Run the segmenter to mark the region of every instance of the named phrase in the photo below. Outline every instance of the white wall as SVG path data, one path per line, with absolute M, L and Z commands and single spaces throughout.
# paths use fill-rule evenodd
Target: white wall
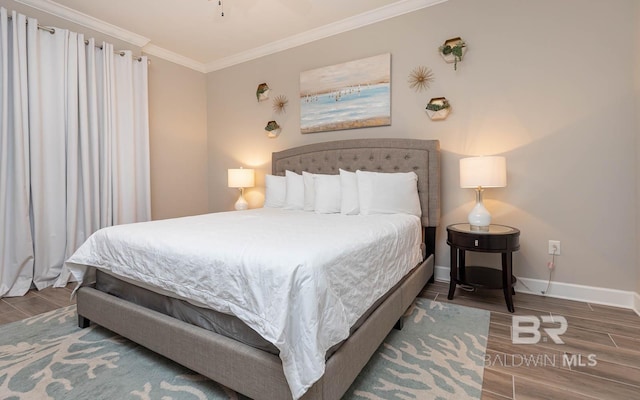
M 207 136 L 206 78 L 204 74 L 150 55 L 149 80 L 151 174 L 152 214 L 153 219 L 158 219 L 208 213 Z
M 637 150 L 636 157 L 636 180 L 637 184 L 636 201 L 636 242 L 635 246 L 637 251 L 636 257 L 636 264 L 637 268 L 636 275 L 636 310 L 640 315 L 640 2 L 635 2 L 635 39 L 634 43 L 635 55 L 635 62 L 634 66 L 636 111 L 636 146 Z
M 451 0 L 439 5 L 222 70 L 207 74 L 209 170 L 209 206 L 211 211 L 231 210 L 238 193 L 226 187 L 226 169 L 242 165 L 258 168 L 258 185 L 263 185 L 263 176 L 270 171 L 270 152 L 304 144 L 348 138 L 385 137 L 440 139 L 443 153 L 443 220 L 439 229 L 436 264 L 448 266 L 448 248 L 445 243 L 445 225 L 464 220 L 475 198 L 472 191 L 458 188 L 458 160 L 465 155 L 498 154 L 507 156 L 509 187 L 485 191 L 485 198 L 496 222 L 521 228 L 521 250 L 515 254 L 515 275 L 546 280 L 547 239 L 562 241 L 562 256 L 557 260 L 556 281 L 628 290 L 636 290 L 638 234 L 636 228 L 637 188 L 638 184 L 634 82 L 634 51 L 629 49 L 636 21 L 633 0 L 602 2 L 575 0 L 483 0 Z M 299 130 L 298 82 L 300 71 L 388 52 L 392 54 L 392 126 L 302 135 Z M 445 39 L 459 35 L 467 41 L 469 50 L 457 72 L 440 58 L 436 49 Z M 285 116 L 274 115 L 270 102 L 256 103 L 255 90 L 260 82 L 268 82 L 274 95 L 285 94 L 291 102 Z M 436 80 L 427 93 L 415 93 L 407 87 L 407 75 L 419 64 L 432 68 Z M 446 95 L 454 108 L 447 121 L 431 122 L 423 110 L 429 99 Z M 283 128 L 279 139 L 267 139 L 262 130 L 267 121 L 275 117 Z M 263 198 L 263 187 L 255 187 L 247 195 L 252 206 L 259 206 Z

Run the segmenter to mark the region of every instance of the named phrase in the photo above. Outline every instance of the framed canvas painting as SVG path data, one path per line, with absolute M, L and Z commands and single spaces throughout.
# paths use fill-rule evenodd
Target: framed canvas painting
M 390 90 L 390 69 L 391 54 L 389 53 L 301 72 L 300 81 L 301 133 L 308 133 L 390 125 L 391 121 Z

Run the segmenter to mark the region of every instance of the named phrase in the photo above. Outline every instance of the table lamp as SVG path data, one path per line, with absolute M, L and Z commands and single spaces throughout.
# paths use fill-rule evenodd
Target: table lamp
M 248 209 L 248 204 L 243 195 L 245 188 L 249 188 L 254 186 L 255 182 L 253 169 L 243 169 L 242 167 L 238 169 L 228 169 L 228 187 L 233 188 L 239 188 L 241 194 L 235 204 L 235 210 L 244 210 Z
M 507 186 L 506 173 L 506 161 L 504 157 L 498 156 L 486 156 L 482 157 L 474 157 L 464 158 L 460 160 L 460 188 L 475 188 L 476 192 L 476 204 L 469 214 L 468 219 L 471 229 L 475 231 L 488 231 L 491 220 L 491 216 L 489 212 L 483 205 L 483 194 L 484 188 L 503 187 Z

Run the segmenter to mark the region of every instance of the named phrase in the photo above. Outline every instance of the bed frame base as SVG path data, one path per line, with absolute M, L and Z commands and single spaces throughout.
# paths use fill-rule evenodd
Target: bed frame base
M 251 347 L 231 339 L 101 292 L 91 287 L 81 287 L 78 292 L 78 325 L 83 328 L 88 326 L 91 320 L 141 345 L 238 392 L 257 400 L 288 399 L 292 397 L 284 375 L 279 357 Z M 341 398 L 385 338 L 433 275 L 434 259 L 432 255 L 410 273 L 409 278 L 380 305 L 362 325 L 327 361 L 324 376 L 309 389 L 301 400 L 337 400 Z
M 91 322 L 89 319 L 82 316 L 78 314 L 78 327 L 82 329 L 88 328 L 89 327 Z

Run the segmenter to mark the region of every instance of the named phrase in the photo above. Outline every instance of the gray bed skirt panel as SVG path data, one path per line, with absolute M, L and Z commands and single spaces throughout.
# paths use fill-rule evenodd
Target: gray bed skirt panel
M 291 394 L 283 372 L 279 357 L 217 334 L 88 287 L 82 287 L 78 292 L 78 315 L 106 327 L 119 334 L 245 395 L 257 400 L 291 399 Z M 433 274 L 434 258 L 432 254 L 426 261 L 412 271 L 409 278 L 378 307 L 371 315 L 342 345 L 327 361 L 325 375 L 312 386 L 302 399 L 307 400 L 338 400 L 346 391 L 372 355 Z
M 223 313 L 207 308 L 198 307 L 180 299 L 159 294 L 149 290 L 121 280 L 100 270 L 96 270 L 96 281 L 95 288 L 100 291 L 191 324 L 233 339 L 258 349 L 263 350 L 275 355 L 279 355 L 279 350 L 271 343 L 266 340 L 255 331 L 235 316 Z

